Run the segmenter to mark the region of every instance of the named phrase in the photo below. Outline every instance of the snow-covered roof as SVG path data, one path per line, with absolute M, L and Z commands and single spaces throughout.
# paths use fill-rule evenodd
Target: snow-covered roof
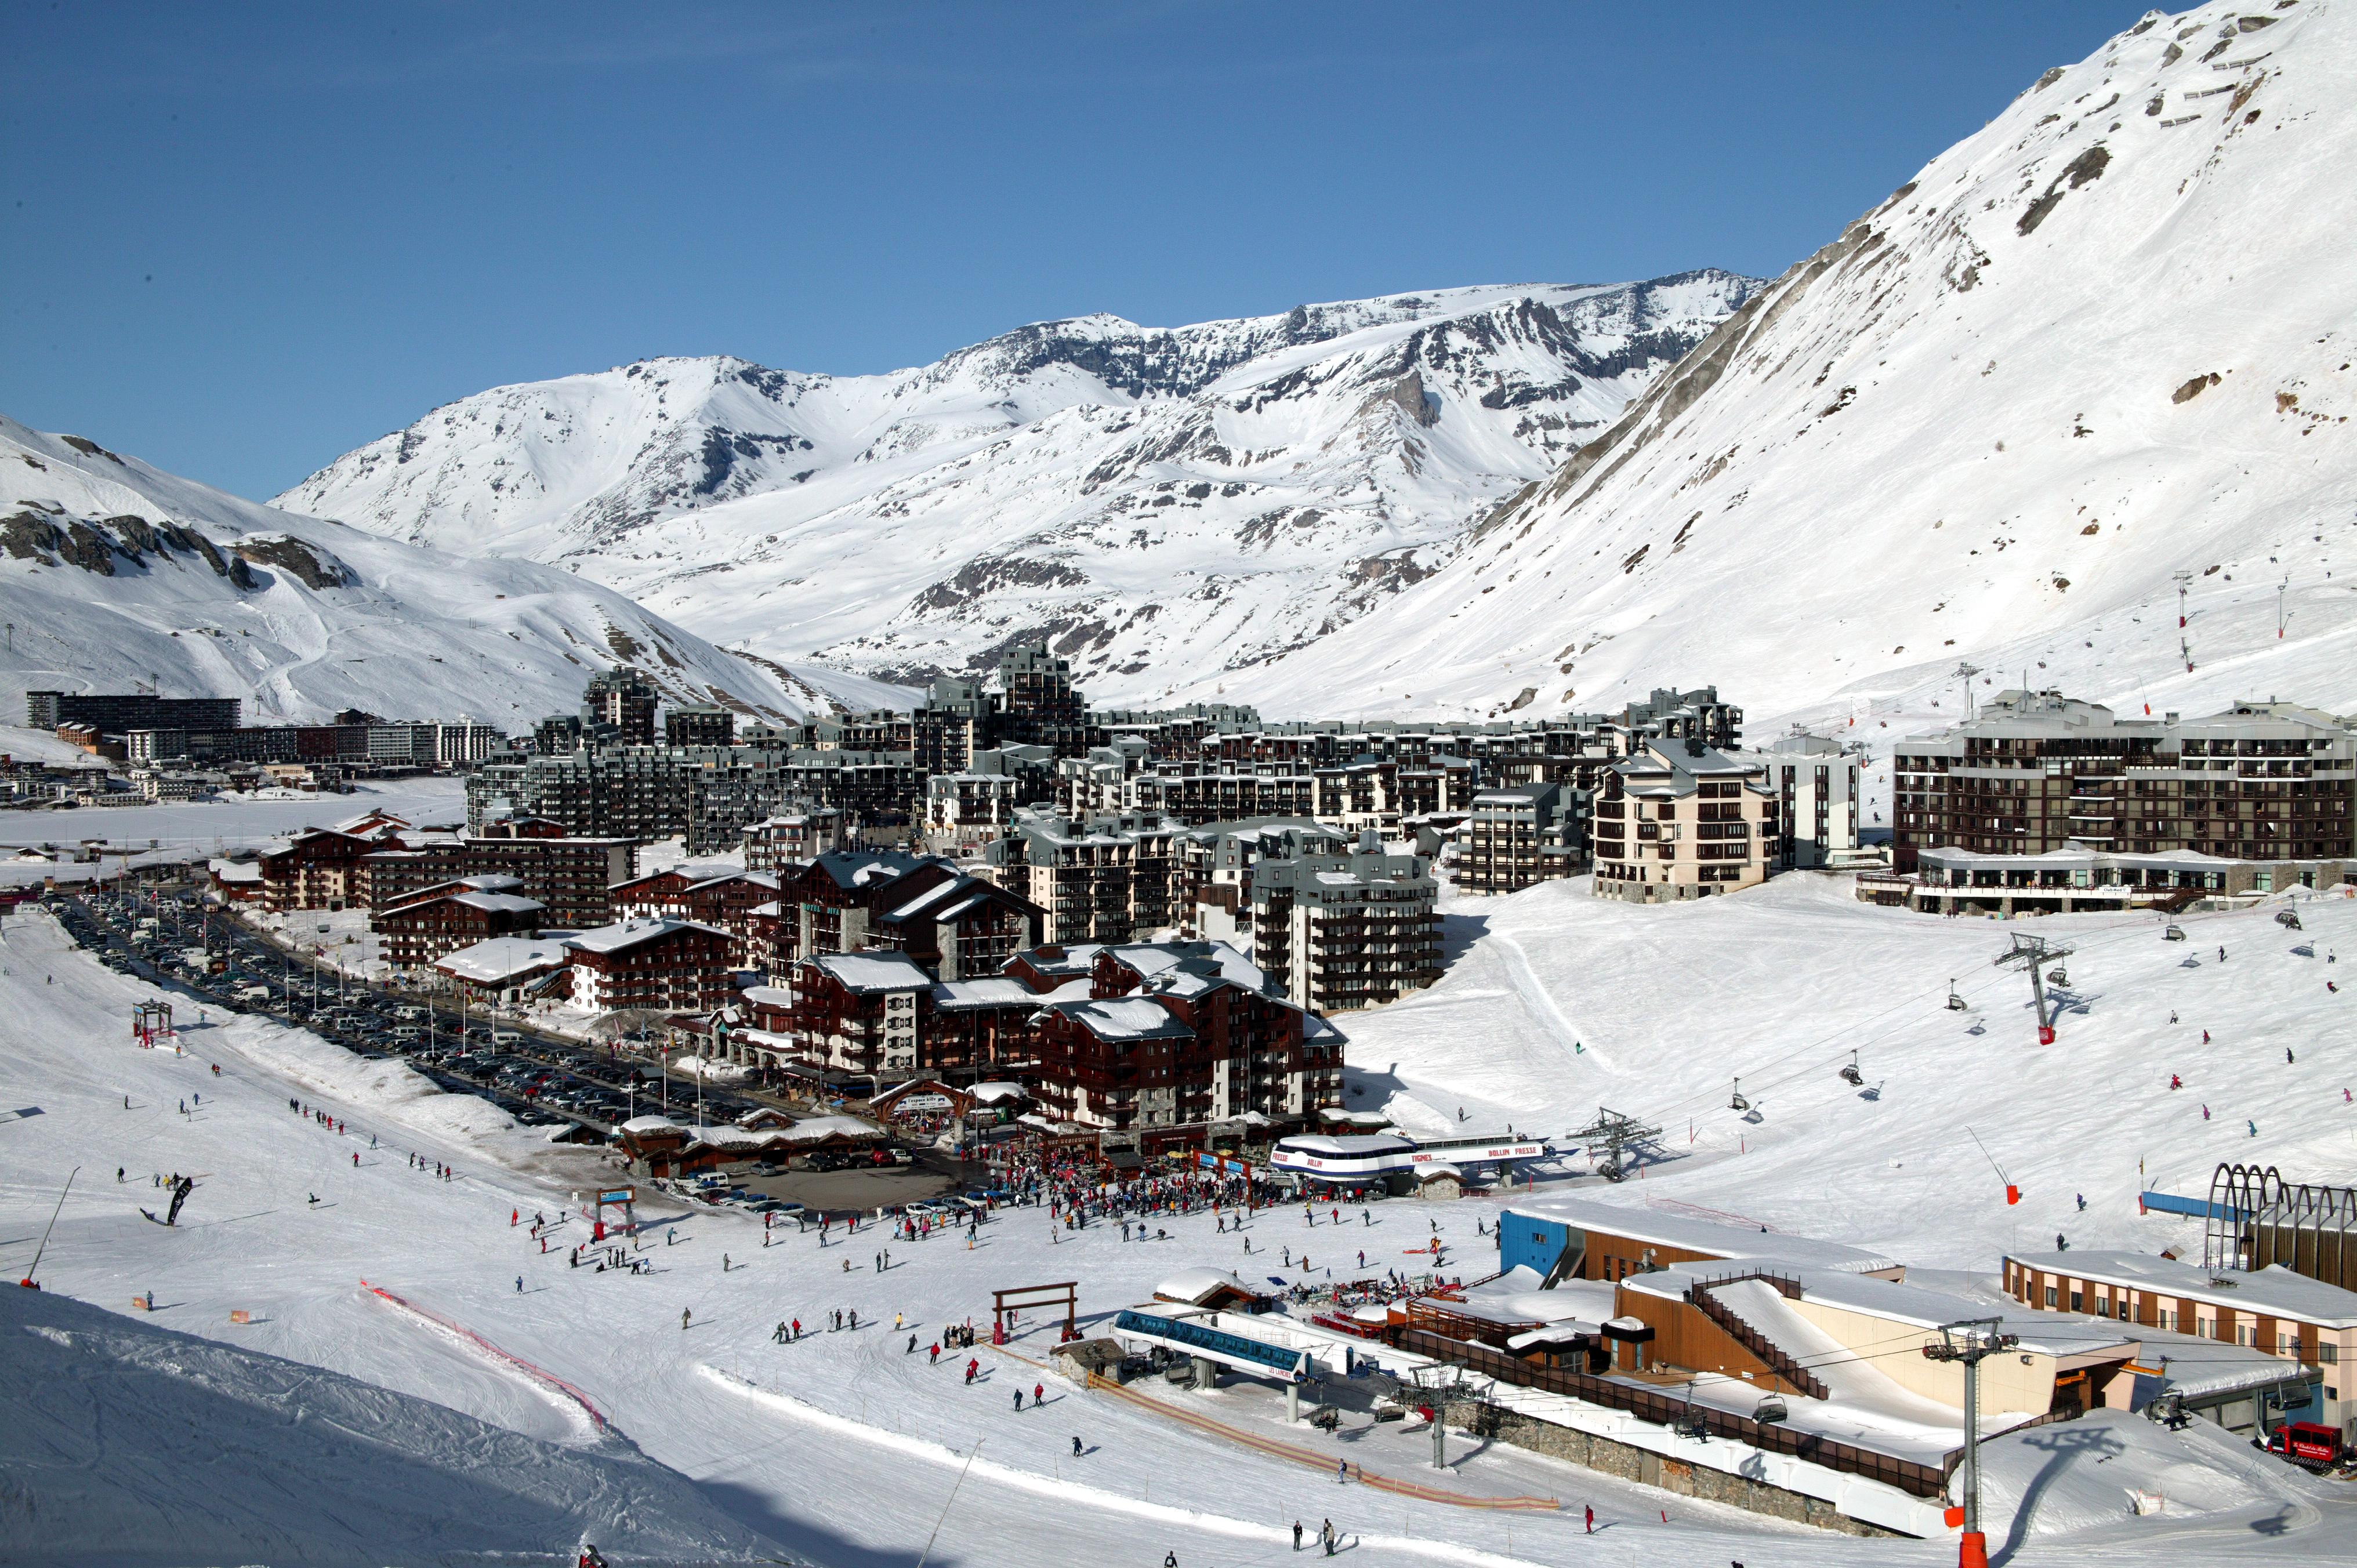
M 1299 1134 L 1283 1138 L 1279 1146 L 1285 1151 L 1331 1157 L 1362 1157 L 1380 1155 L 1413 1152 L 1417 1146 L 1413 1139 L 1398 1134 L 1372 1133 L 1338 1135 L 1321 1134 Z
M 1054 1004 L 1053 1010 L 1074 1020 L 1102 1039 L 1193 1038 L 1194 1031 L 1162 1006 L 1148 999 L 1127 997 Z
M 262 870 L 258 863 L 215 859 L 209 862 L 209 871 L 218 880 L 224 883 L 260 883 L 263 879 Z
M 1006 1100 L 1029 1098 L 1029 1091 L 1020 1083 L 1006 1081 L 976 1082 L 971 1091 L 976 1101 L 983 1103 L 994 1103 Z
M 565 965 L 570 957 L 565 941 L 557 939 L 507 936 L 490 939 L 456 950 L 435 961 L 434 967 L 454 976 L 484 983 L 495 983 L 521 975 Z
M 619 1130 L 626 1133 L 642 1134 L 685 1131 L 677 1124 L 662 1115 L 650 1113 L 627 1120 L 620 1124 Z
M 1201 1305 L 1222 1293 L 1234 1293 L 1251 1300 L 1266 1300 L 1270 1293 L 1265 1287 L 1253 1285 L 1232 1273 L 1206 1267 L 1190 1267 L 1168 1276 L 1154 1288 L 1154 1296 L 1159 1300 Z
M 1719 1258 L 1756 1258 L 1810 1267 L 1867 1273 L 1900 1271 L 1902 1263 L 1878 1251 L 1840 1243 L 1695 1218 L 1681 1214 L 1570 1196 L 1529 1198 L 1509 1204 L 1507 1213 L 1557 1221 L 1583 1230 L 1596 1230 L 1643 1242 Z
M 510 893 L 493 892 L 468 892 L 451 896 L 450 901 L 490 913 L 529 913 L 544 908 L 539 901 Z
M 603 953 L 616 952 L 684 930 L 694 929 L 726 939 L 726 932 L 707 925 L 660 916 L 633 918 L 607 926 L 579 932 L 566 940 L 568 946 L 577 950 Z
M 904 953 L 894 951 L 819 955 L 810 961 L 848 989 L 857 992 L 893 991 L 930 988 L 934 983 L 923 969 Z
M 747 987 L 742 993 L 745 1001 L 753 1006 L 778 1009 L 783 1009 L 791 1006 L 792 998 L 791 991 L 785 988 L 767 985 Z
M 2276 1316 L 2335 1329 L 2357 1327 L 2357 1293 L 2291 1272 L 2276 1264 L 2256 1271 L 2217 1272 L 2150 1254 L 2129 1251 L 2073 1250 L 2066 1252 L 2007 1253 L 2011 1262 L 2040 1272 L 2147 1291 L 2157 1291 L 2212 1305 Z

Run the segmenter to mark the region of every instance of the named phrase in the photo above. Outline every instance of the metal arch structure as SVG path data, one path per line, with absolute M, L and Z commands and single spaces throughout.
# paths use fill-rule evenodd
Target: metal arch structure
M 2204 1265 L 2212 1271 L 2254 1270 L 2280 1265 L 2294 1273 L 2346 1289 L 2357 1289 L 2357 1187 L 2287 1182 L 2275 1167 L 2222 1162 L 2214 1170 L 2205 1221 Z

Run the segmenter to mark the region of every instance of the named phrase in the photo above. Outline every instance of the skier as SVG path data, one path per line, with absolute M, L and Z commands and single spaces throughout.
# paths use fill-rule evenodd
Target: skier
M 1297 1520 L 1293 1522 L 1292 1530 L 1293 1544 L 1293 1551 L 1298 1552 L 1301 1549 L 1303 1527 L 1300 1521 Z
M 1338 1464 L 1338 1469 L 1337 1473 L 1338 1484 L 1347 1484 L 1348 1477 L 1348 1466 L 1347 1459 L 1339 1459 Z
M 522 1276 L 520 1275 L 515 1278 L 515 1286 L 517 1293 L 522 1294 L 523 1287 L 523 1283 Z
M 2250 1136 L 2255 1138 L 2257 1135 L 2255 1120 L 2251 1120 L 2248 1123 Z
M 2179 1075 L 2172 1073 L 2169 1088 L 2172 1091 L 2182 1089 L 2181 1079 Z
M 970 1359 L 965 1369 L 964 1380 L 967 1385 L 971 1385 L 975 1380 L 978 1370 L 978 1359 Z
M 773 1332 L 773 1343 L 782 1344 L 786 1342 L 787 1331 L 787 1324 L 780 1319 Z
M 2293 1064 L 2296 1060 L 2292 1047 L 2287 1047 L 2286 1051 L 2287 1061 L 2287 1065 Z
M 594 1544 L 584 1541 L 576 1568 L 608 1568 L 606 1562 L 598 1552 Z
M 1040 1383 L 1035 1383 L 1033 1393 L 1033 1403 L 1035 1408 L 1044 1402 L 1044 1385 Z
M 1072 1456 L 1079 1457 L 1083 1455 L 1082 1440 L 1076 1434 L 1072 1440 Z
M 1593 1533 L 1595 1516 L 1592 1505 L 1586 1505 L 1584 1509 L 1585 1520 L 1585 1533 Z
M 937 1365 L 942 1347 L 937 1341 L 929 1347 L 929 1365 Z
M 2202 1042 L 2205 1046 L 2212 1042 L 2210 1033 L 2206 1028 L 2202 1032 Z
M 690 1325 L 691 1317 L 691 1309 L 683 1307 L 682 1315 L 682 1331 L 687 1330 Z
M 1019 1387 L 1014 1391 L 1013 1400 L 1014 1409 L 1019 1414 L 1023 1407 L 1023 1393 Z
M 905 1354 L 913 1354 L 917 1347 L 918 1336 L 912 1333 L 909 1337 L 907 1347 Z

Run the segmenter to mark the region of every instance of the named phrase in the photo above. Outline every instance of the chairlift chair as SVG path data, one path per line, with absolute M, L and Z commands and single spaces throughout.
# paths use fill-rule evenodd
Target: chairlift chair
M 1857 1052 L 1854 1049 L 1852 1055 L 1852 1062 L 1840 1069 L 1838 1074 L 1843 1080 L 1854 1087 L 1863 1086 L 1862 1073 L 1857 1064 Z
M 2293 909 L 2286 908 L 2277 912 L 2276 916 L 2276 923 L 2290 929 L 2298 930 L 2304 929 L 2298 914 Z
M 1952 979 L 1945 1004 L 1948 1010 L 1956 1011 L 1966 1011 L 1969 1004 L 1955 989 L 1955 982 Z
M 2067 986 L 2068 982 L 2067 969 L 2059 965 L 2048 972 L 2047 979 L 2049 983 L 2059 987 Z
M 2186 933 L 2179 926 L 2172 922 L 2167 925 L 2164 931 L 2164 940 L 2180 942 L 2188 940 Z
M 1770 1394 L 1762 1399 L 1756 1408 L 1752 1418 L 1755 1423 L 1761 1424 L 1780 1423 L 1788 1420 L 1789 1411 L 1783 1399 L 1780 1395 Z
M 1746 1112 L 1751 1109 L 1751 1102 L 1740 1093 L 1739 1077 L 1734 1080 L 1734 1090 L 1731 1097 L 1730 1108 L 1738 1112 Z

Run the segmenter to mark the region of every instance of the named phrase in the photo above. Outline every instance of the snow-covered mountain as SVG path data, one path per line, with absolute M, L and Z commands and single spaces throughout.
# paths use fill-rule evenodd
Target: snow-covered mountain
M 1767 287 L 1547 480 L 1490 516 L 1447 569 L 1239 688 L 1270 712 L 1599 708 L 1655 684 L 1717 680 L 1754 715 L 1850 716 L 1879 736 L 1956 713 L 1959 660 L 2126 705 L 2195 710 L 2244 693 L 2357 709 L 2357 11 L 2341 0 L 2285 0 L 2149 16 L 2079 63 L 2049 70 L 1998 116 Z M 2186 649 L 2176 626 L 2178 573 L 2191 574 Z
M 249 721 L 319 719 L 348 706 L 401 718 L 472 718 L 513 731 L 551 712 L 574 710 L 588 675 L 621 660 L 640 665 L 678 701 L 719 701 L 747 713 L 790 714 L 827 706 L 827 695 L 795 675 L 726 654 L 607 588 L 530 562 L 467 558 L 258 505 L 117 455 L 81 436 L 44 435 L 0 417 L 0 613 L 11 625 L 0 662 L 0 716 L 16 717 L 27 689 L 125 691 L 152 679 L 167 695 L 242 695 Z
M 1028 326 L 909 371 L 855 378 L 782 372 L 732 359 L 663 360 L 468 397 L 344 457 L 275 499 L 277 505 L 442 549 L 558 562 L 622 590 L 718 642 L 777 659 L 809 657 L 889 678 L 974 667 L 1017 637 L 1046 631 L 1098 697 L 1149 696 L 1185 680 L 1218 681 L 1333 631 L 1443 566 L 1491 505 L 1551 471 L 1749 295 L 1753 280 L 1700 271 L 1634 285 L 1466 288 L 1300 307 L 1284 315 L 1157 330 L 1102 315 Z

